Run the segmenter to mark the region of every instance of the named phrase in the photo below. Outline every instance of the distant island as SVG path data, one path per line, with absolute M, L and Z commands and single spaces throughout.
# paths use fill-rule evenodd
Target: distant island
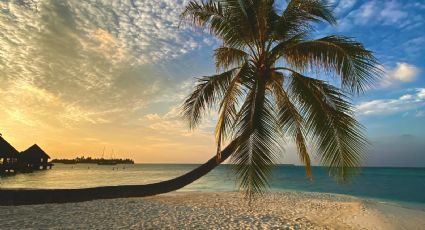
M 113 159 L 95 158 L 87 157 L 87 159 L 83 155 L 82 157 L 78 157 L 74 159 L 54 159 L 50 162 L 53 163 L 73 164 L 93 164 L 106 165 L 125 164 L 134 164 L 134 160 L 130 159 Z

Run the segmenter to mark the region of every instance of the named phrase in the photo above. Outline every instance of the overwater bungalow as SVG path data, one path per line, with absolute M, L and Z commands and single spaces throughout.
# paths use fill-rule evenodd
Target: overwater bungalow
M 19 152 L 3 138 L 1 134 L 0 135 L 0 174 L 3 173 L 9 173 L 16 172 L 17 168 L 16 169 L 19 156 Z
M 48 159 L 50 159 L 50 156 L 36 144 L 35 144 L 29 148 L 21 153 L 19 159 L 19 165 L 23 165 L 27 170 L 42 170 L 40 169 L 46 170 L 47 168 L 51 168 L 53 164 L 48 162 Z
M 35 144 L 26 150 L 20 153 L 0 135 L 0 174 L 4 174 L 20 172 L 31 172 L 35 170 L 44 170 L 49 168 L 51 169 L 53 165 L 52 163 L 48 162 L 50 156 L 43 150 L 37 145 Z

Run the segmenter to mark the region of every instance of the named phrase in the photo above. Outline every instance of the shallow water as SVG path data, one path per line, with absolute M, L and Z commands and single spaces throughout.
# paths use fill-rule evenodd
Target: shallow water
M 351 195 L 359 197 L 390 201 L 425 208 L 425 168 L 363 168 L 360 174 L 347 184 L 338 184 L 333 178 L 329 177 L 324 167 L 313 167 L 314 181 L 307 180 L 303 166 L 277 166 L 274 171 L 274 175 L 271 185 L 271 190 L 276 191 L 289 190 L 334 193 Z M 0 178 L 0 188 L 79 188 L 112 185 L 121 185 L 142 184 L 163 181 L 183 174 L 197 167 L 199 165 L 169 164 L 146 164 L 103 166 L 88 164 L 66 165 L 57 163 L 52 170 L 43 171 L 27 174 L 20 174 Z M 232 191 L 236 188 L 231 165 L 221 165 L 206 176 L 180 191 Z

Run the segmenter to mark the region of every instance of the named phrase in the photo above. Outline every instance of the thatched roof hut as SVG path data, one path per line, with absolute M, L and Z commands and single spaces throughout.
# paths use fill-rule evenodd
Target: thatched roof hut
M 37 145 L 35 144 L 23 152 L 19 153 L 16 149 L 5 140 L 3 138 L 0 133 L 0 174 L 7 173 L 26 172 L 30 172 L 34 170 L 51 168 L 54 165 L 47 161 L 51 157 Z
M 41 149 L 38 145 L 35 144 L 29 148 L 21 153 L 20 156 L 19 160 L 21 165 L 23 165 L 26 169 L 33 170 L 46 169 L 49 167 L 51 168 L 52 164 L 48 163 L 48 160 L 50 157 L 45 151 Z
M 35 144 L 29 148 L 21 153 L 21 158 L 26 159 L 50 159 L 50 156 L 36 144 Z
M 0 135 L 0 158 L 13 158 L 18 157 L 19 152 L 3 138 L 1 134 Z

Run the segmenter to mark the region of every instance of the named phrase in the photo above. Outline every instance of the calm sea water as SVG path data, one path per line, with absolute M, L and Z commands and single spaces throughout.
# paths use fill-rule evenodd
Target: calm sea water
M 321 167 L 313 167 L 314 181 L 306 179 L 304 167 L 298 166 L 278 166 L 274 172 L 274 177 L 271 183 L 271 190 L 276 191 L 290 190 L 334 193 L 352 195 L 359 197 L 403 203 L 425 208 L 425 168 L 363 168 L 360 174 L 348 184 L 338 184 L 333 178 L 329 177 L 325 169 Z M 87 164 L 68 165 L 56 164 L 52 170 L 43 171 L 27 174 L 20 174 L 0 178 L 0 188 L 79 188 L 112 185 L 144 184 L 166 180 L 183 174 L 197 167 L 199 165 L 165 164 L 143 164 L 108 166 L 102 166 Z M 181 191 L 235 191 L 235 185 L 231 165 L 221 165 L 204 177 L 192 184 L 182 189 Z

